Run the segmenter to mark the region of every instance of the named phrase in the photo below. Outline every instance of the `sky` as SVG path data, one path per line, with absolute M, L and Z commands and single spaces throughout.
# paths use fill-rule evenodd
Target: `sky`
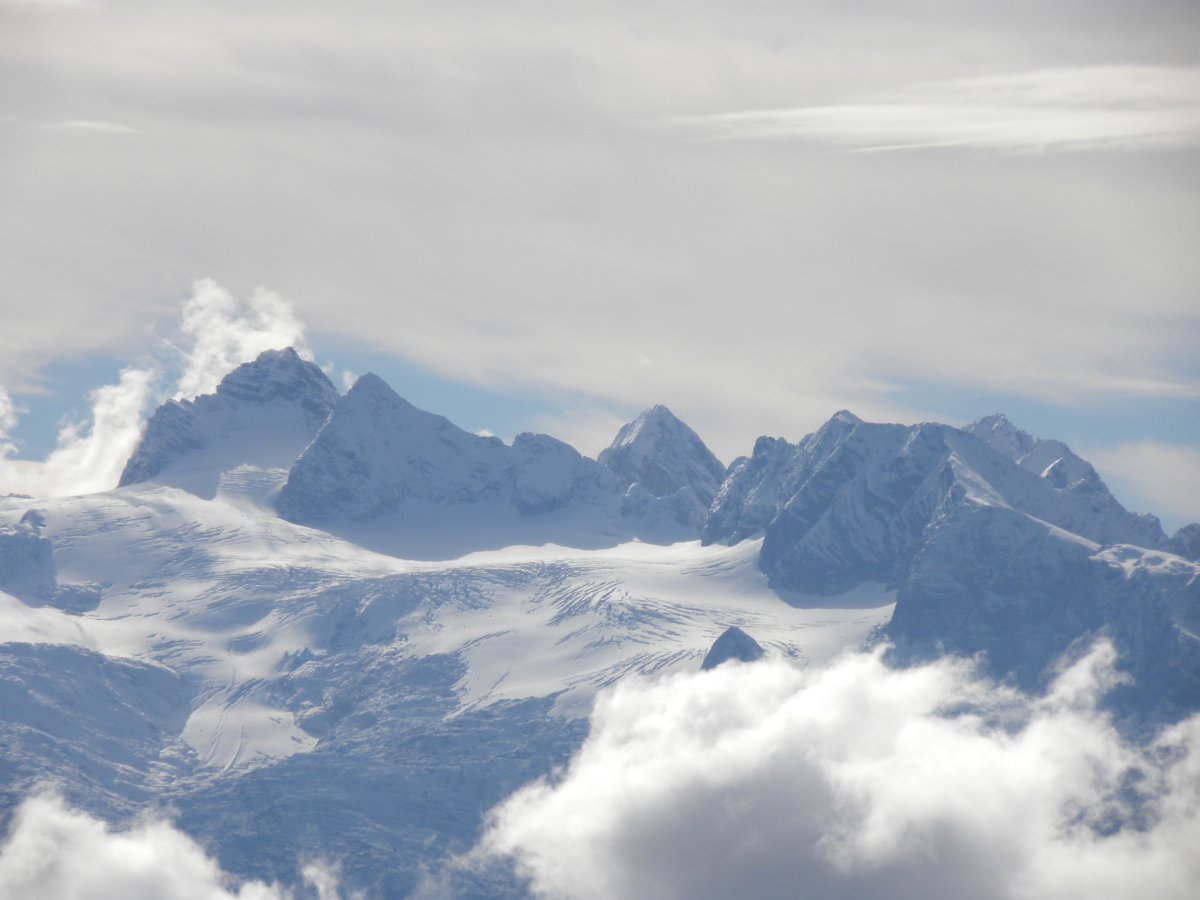
M 1200 516 L 1200 10 L 1192 0 L 749 2 L 742 0 L 376 4 L 0 0 L 0 389 L 0 438 L 10 466 L 61 451 L 64 415 L 71 449 L 88 436 L 101 385 L 116 442 L 58 456 L 45 489 L 79 488 L 77 470 L 114 455 L 147 405 L 195 389 L 183 380 L 202 344 L 180 315 L 209 284 L 233 298 L 221 322 L 244 322 L 270 296 L 303 328 L 289 332 L 336 378 L 375 370 L 403 395 L 476 431 L 547 431 L 595 454 L 632 415 L 655 402 L 671 406 L 728 462 L 765 433 L 798 439 L 843 407 L 871 420 L 967 422 L 998 410 L 1037 435 L 1062 438 L 1091 460 L 1128 507 L 1157 513 L 1170 528 Z M 218 342 L 228 362 L 258 343 Z

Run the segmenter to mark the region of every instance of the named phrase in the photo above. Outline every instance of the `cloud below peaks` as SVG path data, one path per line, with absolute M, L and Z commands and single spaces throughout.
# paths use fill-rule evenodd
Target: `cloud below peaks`
M 1192 850 L 1200 836 L 1200 718 L 1187 720 L 1145 748 L 1124 740 L 1095 708 L 1096 698 L 1113 682 L 1114 651 L 1105 642 L 1065 672 L 1046 697 L 1030 698 L 984 681 L 963 661 L 946 660 L 916 668 L 892 671 L 877 654 L 853 654 L 819 671 L 799 670 L 781 661 L 729 666 L 656 682 L 624 682 L 598 701 L 588 741 L 563 773 L 520 790 L 496 809 L 474 859 L 511 859 L 537 896 L 592 898 L 820 897 L 825 898 L 1022 898 L 1077 896 L 1185 898 L 1200 876 L 1200 863 Z
M 56 900 L 67 897 L 80 900 L 294 900 L 294 891 L 259 881 L 238 882 L 222 870 L 200 845 L 166 821 L 146 819 L 125 830 L 118 830 L 80 810 L 70 808 L 56 794 L 42 793 L 26 799 L 15 812 L 6 841 L 0 848 L 0 894 L 32 900 Z M 313 863 L 302 868 L 301 878 L 308 890 L 302 895 L 334 900 L 340 896 L 337 878 L 330 869 Z

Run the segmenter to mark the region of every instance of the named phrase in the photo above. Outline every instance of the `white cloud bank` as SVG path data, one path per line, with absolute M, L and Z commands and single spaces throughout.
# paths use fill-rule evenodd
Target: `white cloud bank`
M 1200 878 L 1200 716 L 1173 727 L 1147 748 L 1126 743 L 1095 709 L 1095 700 L 1113 681 L 1114 649 L 1103 643 L 1060 677 L 1047 697 L 1031 699 L 978 679 L 966 662 L 949 660 L 900 672 L 885 667 L 878 654 L 849 656 L 821 671 L 802 671 L 778 661 L 729 666 L 652 683 L 626 682 L 599 700 L 584 747 L 560 776 L 522 789 L 495 810 L 476 857 L 511 857 L 538 896 L 574 898 L 962 898 L 1186 898 Z
M 91 413 L 84 420 L 66 422 L 60 429 L 55 449 L 42 461 L 14 459 L 17 449 L 10 436 L 19 419 L 19 411 L 9 394 L 0 386 L 0 493 L 18 493 L 41 497 L 84 494 L 114 488 L 141 435 L 146 414 L 153 401 L 163 399 L 163 371 L 172 366 L 157 363 L 147 366 L 122 369 L 118 383 L 99 387 L 90 394 Z M 178 353 L 182 371 L 173 390 L 174 399 L 189 399 L 215 390 L 223 375 L 266 350 L 294 346 L 302 357 L 312 359 L 304 337 L 305 327 L 284 299 L 261 287 L 246 300 L 239 299 L 210 279 L 196 282 L 192 296 L 183 304 L 179 341 L 171 345 Z
M 0 895 L 35 900 L 232 900 L 291 900 L 296 894 L 278 885 L 254 881 L 238 884 L 191 838 L 165 821 L 148 820 L 123 831 L 116 831 L 86 813 L 68 808 L 62 799 L 50 793 L 29 798 L 17 809 L 6 841 L 0 849 Z M 336 878 L 327 868 L 314 864 L 303 867 L 301 878 L 308 889 L 301 896 L 315 896 L 322 900 L 334 900 L 340 896 Z
M 749 111 L 673 119 L 672 124 L 706 136 L 745 139 L 790 137 L 831 141 L 859 150 L 891 150 L 942 147 L 972 147 L 1012 151 L 1051 149 L 1134 149 L 1184 147 L 1200 145 L 1200 68 L 1125 65 L 1034 70 L 1010 75 L 948 80 L 919 84 L 902 91 L 847 104 Z

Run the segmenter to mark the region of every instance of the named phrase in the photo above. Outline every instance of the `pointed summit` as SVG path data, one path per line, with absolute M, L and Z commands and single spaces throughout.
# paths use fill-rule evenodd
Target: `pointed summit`
M 725 467 L 711 452 L 695 432 L 678 418 L 666 406 L 655 405 L 621 428 L 611 445 L 599 455 L 598 460 L 628 485 L 637 484 L 654 497 L 667 497 L 689 487 L 704 507 L 711 503 L 725 477 Z
M 713 669 L 722 664 L 732 660 L 743 662 L 753 662 L 764 657 L 764 650 L 754 639 L 737 626 L 731 626 L 717 638 L 706 655 L 701 665 L 701 671 Z
M 346 397 L 366 398 L 371 397 L 402 399 L 383 379 L 371 372 L 367 372 L 356 380 L 347 392 Z
M 292 468 L 278 498 L 277 509 L 288 519 L 310 523 L 332 520 L 363 521 L 395 510 L 405 499 L 416 498 L 450 502 L 466 501 L 502 476 L 503 464 L 496 451 L 504 448 L 500 440 L 472 435 L 439 415 L 419 409 L 401 397 L 378 376 L 369 373 L 360 377 L 338 404 L 328 421 Z
M 1038 440 L 1026 432 L 1018 428 L 1001 412 L 984 417 L 962 429 L 978 438 L 1003 456 L 1015 462 L 1031 452 L 1038 445 Z
M 337 400 L 337 392 L 328 378 L 315 364 L 303 360 L 291 346 L 283 349 L 263 351 L 254 361 L 242 364 L 225 376 L 218 387 L 215 395 L 231 403 L 262 404 L 284 401 L 296 403 L 323 420 Z
M 316 433 L 338 401 L 338 392 L 318 366 L 304 360 L 291 348 L 264 351 L 252 362 L 244 363 L 225 376 L 215 392 L 189 400 L 170 400 L 158 408 L 147 424 L 146 431 L 122 473 L 120 487 L 153 479 L 208 496 L 215 492 L 221 473 L 243 465 L 265 468 L 288 466 Z
M 343 436 L 348 436 L 349 432 L 356 431 L 366 434 L 375 430 L 377 426 L 393 430 L 408 429 L 459 429 L 442 416 L 417 408 L 398 394 L 381 378 L 373 373 L 368 372 L 357 379 L 338 404 L 330 423 Z
M 1192 561 L 1200 561 L 1200 523 L 1191 523 L 1180 528 L 1171 539 L 1168 548 L 1172 551 Z

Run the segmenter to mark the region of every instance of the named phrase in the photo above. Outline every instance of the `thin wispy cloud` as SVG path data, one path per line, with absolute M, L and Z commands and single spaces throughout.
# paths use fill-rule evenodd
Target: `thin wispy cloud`
M 927 148 L 968 147 L 1005 151 L 1158 149 L 1200 145 L 1200 69 L 1154 66 L 1095 66 L 1028 71 L 1015 74 L 921 83 L 902 90 L 842 104 L 744 111 L 670 119 L 670 125 L 702 137 L 741 139 L 793 138 L 823 141 L 861 152 Z
M 0 0 L 0 8 L 4 7 L 34 11 L 63 9 L 68 10 L 93 10 L 101 8 L 101 4 L 92 0 Z
M 126 135 L 135 133 L 135 128 L 121 123 L 108 121 L 79 119 L 49 123 L 44 126 L 48 129 L 55 131 L 78 134 L 119 135 Z

